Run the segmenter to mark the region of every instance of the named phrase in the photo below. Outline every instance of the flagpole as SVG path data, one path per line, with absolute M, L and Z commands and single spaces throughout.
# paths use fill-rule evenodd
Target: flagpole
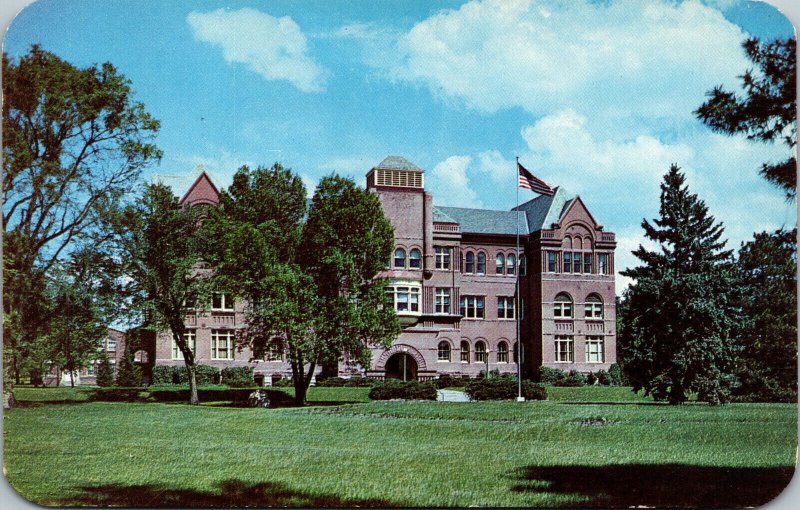
M 518 394 L 517 401 L 522 403 L 525 399 L 522 395 L 521 369 L 522 347 L 520 336 L 520 317 L 522 306 L 522 302 L 520 294 L 520 276 L 522 266 L 521 261 L 519 243 L 519 221 L 520 217 L 519 198 L 519 158 L 517 155 L 516 160 L 517 165 L 515 170 L 516 176 L 516 198 L 517 202 L 516 241 L 516 259 L 517 263 L 516 278 L 516 301 L 515 305 L 516 339 L 517 350 L 518 382 Z

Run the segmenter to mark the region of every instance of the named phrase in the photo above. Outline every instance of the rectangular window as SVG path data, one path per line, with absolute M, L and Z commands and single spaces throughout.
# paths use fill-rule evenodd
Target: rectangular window
M 211 359 L 230 360 L 234 359 L 233 347 L 234 333 L 232 330 L 212 330 Z
M 451 267 L 451 254 L 452 250 L 448 247 L 435 247 L 435 268 L 442 270 L 449 270 Z
M 463 363 L 469 363 L 470 357 L 470 355 L 469 346 L 464 344 L 464 342 L 462 342 L 460 356 L 460 361 Z
M 603 319 L 603 303 L 598 301 L 593 301 L 585 302 L 585 318 L 596 319 Z
M 555 338 L 555 362 L 562 363 L 572 363 L 574 359 L 573 353 L 574 351 L 574 342 L 572 336 L 557 336 Z
M 547 271 L 553 273 L 557 272 L 557 252 L 551 251 L 547 251 Z
M 225 293 L 212 293 L 212 311 L 234 311 L 234 300 L 232 295 Z
M 609 261 L 608 254 L 598 254 L 598 274 L 609 274 Z
M 553 316 L 557 318 L 573 318 L 573 305 L 571 301 L 564 299 L 560 299 L 554 302 Z
M 587 274 L 591 274 L 593 272 L 592 269 L 592 261 L 593 257 L 591 253 L 585 253 L 583 258 L 584 262 L 584 268 L 583 272 Z
M 566 273 L 571 273 L 572 271 L 572 253 L 570 252 L 564 252 L 563 256 L 564 258 L 564 267 L 563 272 Z
M 435 288 L 435 313 L 444 314 L 450 314 L 450 288 Z
M 462 296 L 460 300 L 460 308 L 461 314 L 464 318 L 479 319 L 485 319 L 485 297 L 481 296 Z
M 106 347 L 106 351 L 111 352 L 116 352 L 117 348 L 117 344 L 116 340 L 110 337 L 107 340 Z
M 580 273 L 582 268 L 582 253 L 578 252 L 574 252 L 576 253 L 573 253 L 573 272 L 576 273 Z
M 96 361 L 92 361 L 87 365 L 86 370 L 86 375 L 95 375 L 95 365 Z
M 498 319 L 515 319 L 515 301 L 513 297 L 498 297 Z
M 188 329 L 184 334 L 186 341 L 189 346 L 192 353 L 196 354 L 196 330 L 192 329 Z M 179 360 L 183 360 L 183 355 L 176 343 L 173 336 L 172 341 L 172 359 Z
M 585 351 L 587 363 L 604 363 L 604 338 L 601 336 L 590 336 L 586 338 Z
M 269 345 L 269 346 L 267 351 L 265 355 L 265 361 L 270 362 L 279 362 L 283 361 L 283 352 L 282 345 L 278 343 L 273 343 Z

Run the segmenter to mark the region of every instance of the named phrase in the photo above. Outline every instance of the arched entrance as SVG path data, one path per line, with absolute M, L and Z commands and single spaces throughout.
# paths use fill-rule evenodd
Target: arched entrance
M 386 361 L 385 368 L 385 379 L 413 380 L 417 380 L 418 365 L 414 357 L 410 354 L 406 352 L 399 352 L 394 354 Z

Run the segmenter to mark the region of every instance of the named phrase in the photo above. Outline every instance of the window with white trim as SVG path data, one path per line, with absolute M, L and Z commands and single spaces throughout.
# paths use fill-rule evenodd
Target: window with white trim
M 184 338 L 192 353 L 196 355 L 196 329 L 187 329 L 184 333 Z M 178 347 L 173 335 L 172 340 L 172 359 L 177 360 L 183 360 L 183 355 L 181 351 Z
M 497 363 L 508 363 L 508 357 L 509 353 L 508 344 L 504 341 L 498 342 L 497 353 Z
M 486 254 L 482 252 L 478 252 L 477 257 L 476 274 L 483 275 L 486 273 Z
M 597 255 L 598 263 L 598 274 L 610 274 L 609 259 L 609 255 L 605 253 L 600 253 Z
M 464 272 L 470 274 L 475 273 L 475 256 L 473 251 L 467 251 L 465 255 L 465 265 Z
M 515 301 L 514 297 L 498 297 L 498 308 L 497 306 L 498 319 L 515 319 Z
M 230 330 L 212 330 L 211 355 L 211 359 L 224 360 L 230 360 L 234 359 L 234 331 Z
M 386 288 L 387 295 L 396 312 L 403 314 L 417 314 L 421 312 L 420 303 L 420 297 L 421 289 L 419 286 L 407 285 L 394 285 Z
M 557 262 L 558 252 L 552 251 L 547 251 L 547 272 L 553 273 L 557 272 Z
M 604 338 L 601 336 L 587 336 L 586 339 L 585 347 L 586 363 L 604 363 Z
M 234 311 L 234 307 L 235 303 L 232 295 L 227 293 L 212 293 L 212 311 Z
M 584 267 L 584 273 L 589 274 L 593 273 L 593 257 L 592 253 L 584 253 L 583 257 Z
M 584 255 L 580 252 L 574 252 L 573 255 L 573 272 L 576 273 L 581 273 L 582 269 L 582 255 Z
M 460 344 L 461 351 L 460 356 L 460 361 L 463 363 L 470 363 L 470 346 L 468 341 L 462 340 Z
M 572 271 L 572 253 L 570 252 L 564 252 L 563 255 L 563 272 L 566 273 L 571 273 Z
M 585 309 L 585 317 L 592 319 L 603 319 L 603 302 L 601 298 L 596 294 L 592 294 L 586 298 Z
M 269 345 L 266 354 L 265 352 L 264 360 L 267 362 L 283 362 L 283 345 L 279 342 L 274 342 Z
M 451 267 L 451 259 L 452 249 L 448 247 L 435 247 L 435 268 L 442 270 L 449 270 Z
M 461 296 L 460 301 L 460 310 L 462 317 L 470 319 L 485 319 L 485 296 Z
M 485 363 L 487 360 L 487 351 L 486 344 L 482 341 L 478 341 L 475 345 L 475 361 L 478 362 Z
M 516 271 L 516 256 L 512 254 L 509 254 L 507 258 L 507 274 L 510 275 L 515 275 Z
M 437 360 L 441 362 L 449 362 L 451 359 L 451 348 L 449 342 L 445 341 L 441 341 L 438 345 L 437 354 Z
M 422 269 L 422 255 L 419 249 L 414 248 L 410 251 L 409 260 L 409 269 Z
M 553 307 L 553 316 L 556 318 L 573 318 L 573 302 L 570 296 L 565 293 L 561 293 L 556 296 Z
M 505 274 L 505 257 L 502 253 L 498 253 L 496 256 L 496 274 L 500 275 Z
M 117 340 L 111 337 L 108 337 L 106 343 L 106 351 L 109 352 L 116 352 L 117 348 Z
M 560 363 L 572 363 L 574 360 L 574 340 L 572 336 L 565 336 L 555 335 L 555 362 Z
M 406 254 L 405 250 L 401 248 L 397 248 L 394 253 L 394 258 L 393 267 L 399 269 L 404 269 L 406 264 Z
M 435 288 L 434 310 L 436 314 L 450 314 L 450 297 L 451 297 L 449 288 Z

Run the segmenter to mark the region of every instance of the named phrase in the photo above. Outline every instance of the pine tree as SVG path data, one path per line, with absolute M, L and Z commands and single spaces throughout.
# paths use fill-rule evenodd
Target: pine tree
M 141 368 L 137 365 L 135 363 L 133 354 L 126 345 L 125 351 L 117 369 L 116 381 L 116 386 L 123 387 L 138 387 L 142 385 L 142 373 Z
M 114 377 L 113 368 L 107 356 L 103 353 L 102 353 L 97 363 L 96 384 L 101 387 L 108 387 L 114 385 Z
M 623 360 L 635 391 L 642 390 L 656 399 L 678 404 L 687 400 L 689 392 L 696 393 L 699 400 L 715 404 L 728 401 L 734 381 L 732 370 L 734 352 L 731 332 L 736 319 L 733 302 L 736 285 L 730 250 L 724 250 L 723 229 L 708 212 L 707 206 L 684 185 L 685 177 L 674 164 L 665 176 L 661 188 L 660 217 L 652 224 L 644 219 L 642 224 L 646 237 L 659 245 L 658 250 L 650 251 L 641 246 L 634 253 L 644 264 L 621 272 L 635 281 L 626 294 L 625 325 L 620 340 Z

